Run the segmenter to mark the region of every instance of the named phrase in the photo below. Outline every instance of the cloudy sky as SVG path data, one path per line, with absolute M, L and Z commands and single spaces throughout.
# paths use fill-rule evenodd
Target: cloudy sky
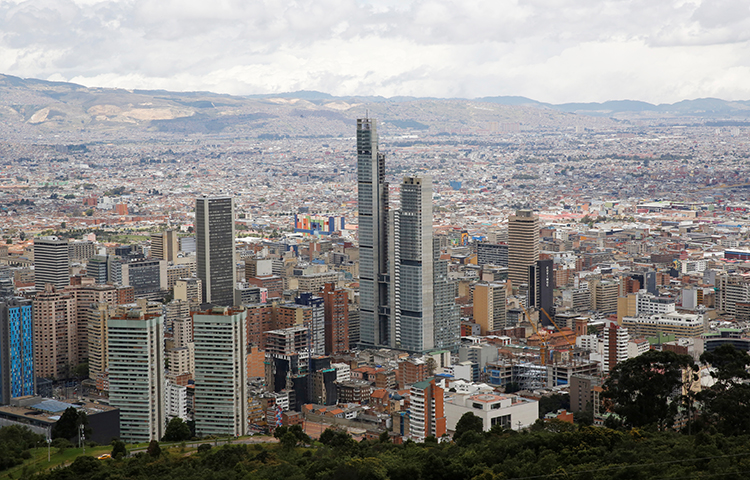
M 470 98 L 500 95 L 521 95 L 552 103 L 630 99 L 661 103 L 711 96 L 730 100 L 750 99 L 750 0 L 135 0 L 0 0 L 0 73 L 108 87 L 201 90 L 235 94 L 271 93 L 313 89 L 337 95 L 403 95 Z

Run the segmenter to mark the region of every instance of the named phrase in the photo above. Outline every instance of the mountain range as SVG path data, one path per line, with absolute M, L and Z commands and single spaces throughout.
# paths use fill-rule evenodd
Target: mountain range
M 135 90 L 89 87 L 71 83 L 19 78 L 11 75 L 0 75 L 0 133 L 9 139 L 50 134 L 68 138 L 99 140 L 122 138 L 149 138 L 173 135 L 217 135 L 252 138 L 321 137 L 351 136 L 354 119 L 366 115 L 380 119 L 383 133 L 397 135 L 426 133 L 433 134 L 468 134 L 491 131 L 554 130 L 576 127 L 603 128 L 636 120 L 653 122 L 717 124 L 750 124 L 750 101 L 730 101 L 708 98 L 656 105 L 640 101 L 620 100 L 597 103 L 550 104 L 519 96 L 499 96 L 470 99 L 451 99 L 415 97 L 339 96 L 313 91 L 237 96 L 207 92 L 173 92 L 162 90 Z

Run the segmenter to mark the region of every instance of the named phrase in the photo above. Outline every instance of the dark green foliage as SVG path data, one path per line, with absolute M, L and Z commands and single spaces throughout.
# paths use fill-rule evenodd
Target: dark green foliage
M 167 425 L 164 436 L 161 440 L 165 441 L 176 442 L 189 440 L 192 436 L 190 428 L 181 418 L 175 416 Z
M 159 443 L 155 440 L 151 440 L 148 446 L 147 450 L 147 454 L 152 457 L 154 458 L 158 458 L 161 454 L 161 449 Z
M 548 413 L 557 411 L 562 409 L 569 410 L 570 408 L 570 396 L 567 394 L 555 394 L 551 395 L 542 396 L 539 401 L 539 417 L 542 418 Z
M 38 445 L 46 445 L 45 437 L 34 433 L 27 428 L 14 425 L 0 428 L 0 471 L 22 463 L 22 461 L 30 456 L 29 449 L 36 447 Z
M 716 382 L 713 386 L 700 392 L 696 398 L 703 407 L 703 412 L 697 424 L 697 428 L 711 428 L 725 435 L 741 435 L 750 431 L 750 385 L 744 382 L 750 377 L 747 368 L 750 363 L 750 355 L 746 352 L 738 350 L 731 344 L 724 344 L 712 352 L 704 352 L 701 356 L 701 361 L 714 367 L 712 374 Z
M 695 367 L 691 357 L 668 351 L 659 351 L 651 350 L 639 356 L 617 364 L 604 384 L 604 398 L 610 402 L 612 411 L 620 417 L 626 426 L 639 427 L 654 425 L 660 430 L 672 428 L 681 405 L 685 400 L 681 394 L 683 369 L 690 370 Z
M 112 458 L 118 459 L 127 456 L 127 450 L 124 442 L 120 440 L 114 440 L 112 443 L 113 448 L 111 452 Z
M 670 431 L 640 430 L 621 431 L 598 427 L 578 427 L 560 422 L 539 422 L 539 431 L 513 432 L 494 427 L 488 434 L 470 430 L 462 435 L 473 439 L 463 445 L 455 442 L 419 444 L 409 441 L 401 445 L 376 441 L 355 442 L 345 433 L 332 430 L 326 436 L 326 446 L 289 451 L 278 445 L 229 445 L 212 449 L 207 445 L 199 447 L 202 453 L 188 456 L 166 455 L 155 458 L 142 454 L 117 462 L 98 462 L 80 457 L 69 467 L 40 473 L 34 480 L 324 480 L 332 479 L 405 480 L 449 480 L 515 478 L 561 478 L 598 480 L 656 478 L 746 478 L 750 465 L 750 435 L 730 439 L 722 435 L 703 432 L 693 437 Z M 297 438 L 287 429 L 281 437 Z
M 470 412 L 465 412 L 457 423 L 455 428 L 455 432 L 453 437 L 456 441 L 462 437 L 466 432 L 474 432 L 481 434 L 484 428 L 482 419 Z
M 75 442 L 77 441 L 79 434 L 79 429 L 80 425 L 84 425 L 84 431 L 87 438 L 91 436 L 91 429 L 88 425 L 88 419 L 85 412 L 77 410 L 73 407 L 68 407 L 63 413 L 58 421 L 54 425 L 52 428 L 52 438 L 63 438 Z
M 202 444 L 198 446 L 197 451 L 198 453 L 202 453 L 203 454 L 208 452 L 212 449 L 212 445 L 205 443 L 207 444 Z

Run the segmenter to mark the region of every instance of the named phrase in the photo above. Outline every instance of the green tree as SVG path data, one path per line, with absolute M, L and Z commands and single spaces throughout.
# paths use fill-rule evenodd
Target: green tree
M 124 442 L 120 440 L 113 440 L 112 445 L 112 449 L 111 454 L 112 458 L 119 459 L 123 458 L 127 455 L 127 451 L 126 446 Z
M 747 352 L 739 350 L 729 343 L 719 347 L 712 352 L 704 352 L 700 358 L 701 362 L 711 365 L 713 369 L 711 375 L 717 381 L 714 385 L 700 392 L 696 399 L 703 404 L 703 414 L 699 425 L 712 425 L 717 431 L 726 435 L 740 435 L 750 433 L 750 386 L 746 382 L 750 377 L 747 368 L 750 364 L 750 356 Z
M 463 436 L 466 432 L 474 432 L 481 434 L 484 429 L 483 420 L 479 417 L 471 412 L 465 412 L 456 424 L 453 440 L 457 440 Z
M 88 419 L 85 412 L 76 410 L 74 407 L 68 407 L 63 413 L 59 419 L 52 428 L 52 438 L 63 438 L 74 442 L 78 437 L 80 432 L 79 429 L 82 424 L 84 427 L 84 434 L 88 439 L 91 435 L 91 430 L 88 424 Z
M 158 458 L 161 454 L 161 449 L 159 444 L 157 440 L 151 440 L 147 448 L 147 453 L 150 457 L 154 458 Z
M 189 440 L 192 436 L 191 431 L 187 423 L 186 423 L 179 417 L 175 417 L 168 422 L 162 441 L 175 442 Z
M 681 391 L 684 370 L 694 371 L 695 365 L 691 357 L 668 351 L 659 351 L 651 350 L 639 356 L 617 364 L 610 374 L 604 385 L 604 397 L 613 411 L 623 419 L 624 424 L 630 427 L 642 427 L 648 425 L 654 425 L 661 430 L 672 428 L 678 412 L 684 400 Z

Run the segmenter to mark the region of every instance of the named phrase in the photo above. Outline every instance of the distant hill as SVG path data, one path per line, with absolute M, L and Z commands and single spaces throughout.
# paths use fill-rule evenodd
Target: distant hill
M 596 130 L 614 125 L 616 121 L 640 116 L 693 117 L 702 122 L 712 122 L 718 125 L 745 124 L 750 118 L 750 101 L 726 101 L 712 98 L 687 100 L 671 104 L 656 105 L 632 100 L 620 100 L 597 103 L 570 103 L 554 105 L 519 96 L 484 97 L 471 100 L 405 97 L 355 96 L 338 97 L 322 92 L 310 91 L 244 96 L 236 96 L 206 92 L 174 92 L 162 90 L 132 90 L 109 88 L 90 88 L 76 84 L 0 75 L 0 132 L 9 140 L 50 134 L 62 139 L 84 138 L 88 141 L 161 138 L 165 136 L 218 135 L 235 138 L 308 138 L 352 136 L 354 120 L 367 114 L 380 120 L 382 134 L 389 135 L 412 133 L 417 135 L 460 134 L 548 129 L 554 131 L 571 128 L 573 124 Z

